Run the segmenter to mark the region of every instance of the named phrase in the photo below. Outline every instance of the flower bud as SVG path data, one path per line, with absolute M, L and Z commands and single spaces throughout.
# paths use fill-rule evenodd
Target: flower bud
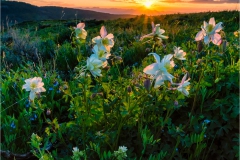
M 91 95 L 91 99 L 95 98 L 97 94 L 98 93 L 94 93 Z
M 128 86 L 127 89 L 128 93 L 131 93 L 132 91 L 132 90 L 131 86 Z
M 51 114 L 51 110 L 49 109 L 47 109 L 46 114 L 47 115 L 49 116 Z
M 151 82 L 150 79 L 146 79 L 144 82 L 144 86 L 147 91 L 149 91 L 151 86 Z
M 174 106 L 177 107 L 178 105 L 178 101 L 176 99 L 174 102 Z

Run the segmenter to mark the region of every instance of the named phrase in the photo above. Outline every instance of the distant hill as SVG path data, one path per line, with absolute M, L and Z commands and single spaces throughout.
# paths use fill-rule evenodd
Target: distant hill
M 105 20 L 123 18 L 129 18 L 136 17 L 133 15 L 118 15 L 106 13 L 98 12 L 87 10 L 68 8 L 50 6 L 40 7 L 36 6 L 26 3 L 22 2 L 10 1 L 1 1 L 1 17 L 2 23 L 6 23 L 6 19 L 7 19 L 13 23 L 16 21 L 19 22 L 27 21 L 40 20 L 57 20 L 62 19 L 66 20 L 71 19 L 76 19 L 76 13 L 77 15 L 77 19 L 80 20 L 88 20 L 92 19 L 101 20 Z

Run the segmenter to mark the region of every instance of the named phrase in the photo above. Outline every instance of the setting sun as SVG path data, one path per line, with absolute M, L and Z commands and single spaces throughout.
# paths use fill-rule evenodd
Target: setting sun
M 150 8 L 151 6 L 154 2 L 155 1 L 148 0 L 143 3 L 144 4 L 146 8 Z

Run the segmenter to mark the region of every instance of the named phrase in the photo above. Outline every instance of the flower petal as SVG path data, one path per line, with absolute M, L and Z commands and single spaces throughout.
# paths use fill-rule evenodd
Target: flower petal
M 214 31 L 216 32 L 220 32 L 218 31 L 222 30 L 223 26 L 222 28 L 222 22 L 219 22 L 219 24 L 218 22 L 214 28 Z
M 83 29 L 85 27 L 85 23 L 78 23 L 77 26 L 77 28 L 79 28 Z
M 215 24 L 215 20 L 213 16 L 211 19 L 210 17 L 209 24 L 211 24 L 214 28 Z
M 115 38 L 113 37 L 115 36 L 111 33 L 107 35 L 106 38 L 111 39 Z
M 36 93 L 34 92 L 30 92 L 29 98 L 32 100 L 34 100 L 35 96 L 36 98 Z
M 102 38 L 105 38 L 107 36 L 107 32 L 105 26 L 102 26 L 100 30 L 100 34 Z
M 143 72 L 147 74 L 153 75 L 157 73 L 155 72 L 157 72 L 159 68 L 157 63 L 152 63 L 154 64 L 148 65 L 148 66 L 144 68 Z
M 220 34 L 216 33 L 213 35 L 211 35 L 211 39 L 214 44 L 216 45 L 220 45 L 222 41 L 221 36 Z
M 195 41 L 199 41 L 203 39 L 204 38 L 204 34 L 203 31 L 199 31 L 196 36 L 195 39 Z
M 160 56 L 158 54 L 154 53 L 150 53 L 147 55 L 153 55 L 157 63 L 160 63 Z
M 204 43 L 207 44 L 211 41 L 210 40 L 209 36 L 205 36 L 204 39 Z

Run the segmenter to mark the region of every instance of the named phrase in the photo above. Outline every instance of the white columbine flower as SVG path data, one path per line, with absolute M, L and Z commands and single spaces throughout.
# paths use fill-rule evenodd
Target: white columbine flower
M 145 38 L 153 38 L 155 35 L 161 42 L 163 38 L 164 39 L 168 39 L 168 36 L 161 35 L 166 32 L 164 31 L 166 30 L 160 29 L 160 24 L 156 24 L 154 28 L 153 29 L 154 24 L 152 21 L 152 33 L 146 35 L 141 37 L 140 40 L 140 41 L 144 39 Z
M 191 79 L 186 80 L 187 76 L 187 74 L 185 74 L 184 77 L 183 77 L 181 82 L 177 88 L 177 90 L 181 92 L 186 96 L 190 95 L 189 94 L 188 90 L 191 88 L 188 86 L 190 83 L 191 82 L 187 82 Z
M 108 53 L 109 51 L 110 53 L 110 49 L 113 47 L 114 43 L 113 39 L 114 37 L 112 33 L 108 34 L 105 27 L 103 25 L 100 30 L 100 34 L 101 36 L 102 37 L 98 36 L 92 39 L 92 42 L 97 44 L 100 48 L 101 45 L 104 46 Z
M 202 30 L 203 31 L 198 32 L 195 38 L 196 41 L 200 41 L 200 40 L 204 39 L 204 43 L 207 44 L 208 44 L 212 41 L 215 45 L 220 45 L 222 40 L 220 34 L 217 33 L 220 32 L 223 27 L 222 26 L 222 22 L 220 22 L 216 24 L 215 25 L 215 20 L 214 18 L 210 18 L 209 23 L 208 23 L 204 21 L 203 26 L 201 26 Z
M 94 77 L 98 76 L 102 76 L 101 73 L 101 69 L 98 68 L 102 67 L 103 63 L 102 61 L 98 59 L 98 57 L 94 54 L 93 53 L 90 57 L 90 59 L 88 56 L 87 63 L 87 70 L 89 70 Z
M 172 84 L 172 78 L 175 78 L 167 71 L 170 70 L 175 65 L 173 61 L 170 61 L 170 60 L 173 56 L 172 54 L 166 55 L 160 62 L 160 56 L 155 53 L 150 53 L 147 55 L 153 55 L 155 59 L 157 62 L 150 65 L 144 68 L 143 72 L 152 76 L 156 79 L 154 88 L 156 88 L 164 84 L 164 81 L 167 80 L 171 82 Z
M 95 45 L 92 50 L 95 55 L 96 53 L 96 55 L 98 58 L 99 59 L 103 61 L 104 61 L 109 58 L 110 55 L 111 57 L 111 54 L 106 51 L 105 47 L 101 46 L 99 47 L 96 45 Z
M 85 24 L 83 23 L 79 23 L 75 29 L 76 36 L 77 38 L 86 39 L 87 33 L 85 29 L 84 30 Z
M 186 54 L 187 53 L 182 50 L 180 50 L 180 47 L 178 47 L 174 46 L 174 57 L 180 60 L 186 60 L 186 58 L 184 57 Z
M 35 78 L 26 79 L 25 82 L 26 84 L 23 85 L 22 89 L 25 89 L 26 91 L 30 91 L 30 96 L 28 97 L 32 100 L 34 100 L 34 97 L 35 99 L 37 93 L 44 92 L 46 91 L 44 87 L 43 88 L 44 84 L 42 81 L 42 78 L 40 77 L 33 77 Z

